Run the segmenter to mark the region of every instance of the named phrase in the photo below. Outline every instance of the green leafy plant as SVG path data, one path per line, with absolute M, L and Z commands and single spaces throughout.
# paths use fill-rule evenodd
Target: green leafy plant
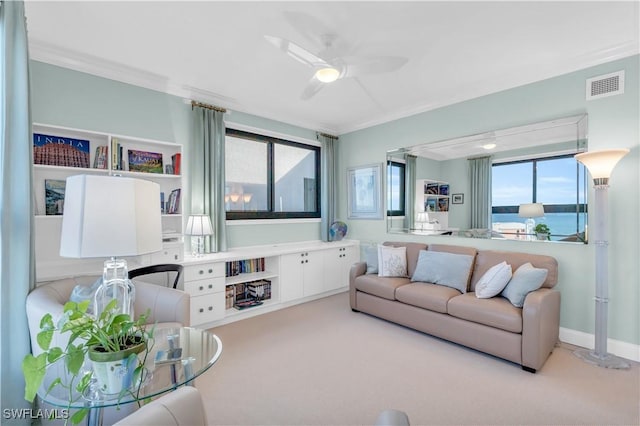
M 144 358 L 145 362 L 153 341 L 153 326 L 149 331 L 146 326 L 149 310 L 135 321 L 127 314 L 119 313 L 116 309 L 116 299 L 109 303 L 99 317 L 95 317 L 87 312 L 89 300 L 78 303 L 71 302 L 65 303 L 63 315 L 56 326 L 50 313 L 45 314 L 40 321 L 40 331 L 37 336 L 37 342 L 43 352 L 36 356 L 28 354 L 23 358 L 22 369 L 25 381 L 25 400 L 32 402 L 45 378 L 47 368 L 57 362 L 63 362 L 68 375 L 55 378 L 47 388 L 47 393 L 59 385 L 69 391 L 69 409 L 74 401 L 74 393 L 81 395 L 87 390 L 94 377 L 94 372 L 82 368 L 90 352 L 117 352 L 144 342 Z M 68 343 L 64 348 L 51 345 L 55 332 L 70 333 Z M 71 423 L 76 424 L 83 420 L 90 408 L 81 408 L 70 417 Z M 142 382 L 141 378 L 144 361 L 137 365 L 133 373 L 132 383 L 138 383 L 138 391 Z M 137 354 L 130 354 L 128 362 L 137 361 Z M 128 391 L 124 389 L 120 396 Z
M 551 233 L 549 228 L 546 224 L 540 223 L 535 226 L 534 231 L 537 235 L 546 234 L 546 239 L 550 241 L 550 233 Z

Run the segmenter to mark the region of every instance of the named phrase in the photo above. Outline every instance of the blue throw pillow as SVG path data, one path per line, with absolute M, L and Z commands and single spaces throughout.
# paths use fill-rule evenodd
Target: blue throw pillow
M 378 274 L 378 251 L 377 246 L 366 246 L 365 249 L 365 259 L 367 267 L 366 274 Z
M 450 287 L 458 290 L 462 293 L 466 293 L 469 278 L 474 257 L 469 255 L 433 251 L 421 250 L 420 252 L 415 271 L 410 281 L 417 281 L 431 283 Z
M 506 298 L 516 307 L 522 307 L 527 294 L 540 288 L 544 282 L 548 273 L 548 269 L 537 268 L 533 267 L 531 263 L 525 263 L 518 268 L 514 273 L 511 279 L 501 294 L 502 296 Z

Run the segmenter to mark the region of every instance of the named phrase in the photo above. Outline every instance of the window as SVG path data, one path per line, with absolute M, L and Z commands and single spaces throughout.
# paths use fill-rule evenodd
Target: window
M 535 218 L 536 223 L 545 223 L 550 229 L 554 239 L 562 239 L 570 236 L 583 235 L 585 230 L 586 208 L 586 200 L 584 199 L 586 178 L 584 166 L 577 162 L 572 155 L 532 159 L 521 161 L 494 164 L 492 168 L 492 223 L 522 223 L 525 219 L 518 216 L 518 205 L 525 203 L 543 203 L 545 216 L 541 218 Z
M 319 199 L 320 195 L 320 148 L 310 145 L 233 129 L 227 129 L 225 141 L 225 207 L 227 219 L 239 219 L 312 218 L 320 217 Z
M 387 181 L 389 190 L 387 192 L 387 216 L 405 216 L 405 164 L 395 161 L 387 161 Z

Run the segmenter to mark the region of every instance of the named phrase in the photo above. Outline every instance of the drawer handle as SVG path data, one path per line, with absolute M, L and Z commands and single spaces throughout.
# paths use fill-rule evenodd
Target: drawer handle
M 203 270 L 199 270 L 198 274 L 199 273 L 200 274 L 204 274 L 204 271 Z
M 203 286 L 199 286 L 199 290 L 201 291 L 205 289 L 204 288 Z
M 200 313 L 203 313 L 204 311 L 203 307 L 202 309 L 201 307 L 199 310 Z
M 210 289 L 212 289 L 213 285 L 212 287 L 212 284 L 209 284 L 208 287 Z
M 213 309 L 212 305 L 211 307 L 210 305 L 208 308 L 209 311 L 212 311 Z
M 213 269 L 209 269 L 208 272 L 209 273 L 213 273 Z

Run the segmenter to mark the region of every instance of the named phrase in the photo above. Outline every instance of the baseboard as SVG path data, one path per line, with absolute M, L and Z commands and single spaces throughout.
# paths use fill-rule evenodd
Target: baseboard
M 640 362 L 640 345 L 637 345 L 612 339 L 607 339 L 607 352 L 629 360 Z M 595 335 L 571 329 L 563 328 L 561 326 L 559 333 L 559 338 L 562 342 L 586 348 L 594 348 Z

